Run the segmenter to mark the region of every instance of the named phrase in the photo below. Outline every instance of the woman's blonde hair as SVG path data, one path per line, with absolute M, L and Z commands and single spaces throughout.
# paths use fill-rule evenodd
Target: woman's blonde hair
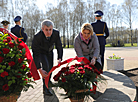
M 91 35 L 93 35 L 93 28 L 91 24 L 89 23 L 84 23 L 81 27 L 81 32 L 83 33 L 84 30 L 89 30 Z

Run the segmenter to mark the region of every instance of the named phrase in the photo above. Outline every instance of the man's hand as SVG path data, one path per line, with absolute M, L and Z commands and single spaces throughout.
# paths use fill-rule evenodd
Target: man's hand
M 41 77 L 45 79 L 45 76 L 46 78 L 48 74 L 47 73 L 44 69 L 43 71 L 40 67 L 40 69 L 38 69 L 41 75 L 43 76 Z
M 58 62 L 59 65 L 61 63 L 61 59 L 59 59 Z

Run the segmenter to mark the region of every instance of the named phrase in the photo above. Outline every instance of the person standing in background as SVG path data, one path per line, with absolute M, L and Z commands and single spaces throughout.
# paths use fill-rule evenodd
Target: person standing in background
M 28 37 L 26 33 L 24 31 L 26 30 L 22 27 L 20 27 L 21 23 L 21 21 L 20 23 L 21 17 L 20 16 L 16 16 L 14 19 L 14 21 L 16 25 L 12 28 L 11 27 L 11 32 L 24 42 L 26 42 Z
M 7 29 L 8 29 L 9 25 L 7 25 L 11 23 L 10 22 L 6 20 L 5 20 L 0 23 L 2 23 L 4 28 Z
M 94 15 L 95 15 L 95 19 L 98 21 L 91 23 L 91 24 L 93 28 L 93 29 L 97 36 L 99 41 L 100 47 L 100 52 L 102 65 L 102 69 L 103 71 L 104 63 L 104 55 L 106 42 L 106 38 L 109 36 L 109 32 L 106 22 L 101 21 L 103 14 L 103 12 L 99 10 L 97 10 Z

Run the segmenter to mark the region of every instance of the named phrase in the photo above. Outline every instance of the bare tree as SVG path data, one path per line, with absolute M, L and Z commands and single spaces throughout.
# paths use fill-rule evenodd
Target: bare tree
M 132 28 L 132 24 L 135 19 L 136 15 L 135 16 L 137 8 L 138 7 L 137 4 L 138 1 L 136 0 L 125 0 L 122 6 L 124 18 L 123 16 L 123 22 L 129 26 L 130 34 L 129 35 L 131 39 L 131 44 L 133 47 L 133 43 L 132 36 L 133 38 Z

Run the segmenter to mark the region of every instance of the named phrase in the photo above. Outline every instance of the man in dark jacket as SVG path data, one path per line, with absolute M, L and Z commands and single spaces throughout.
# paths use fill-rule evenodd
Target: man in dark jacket
M 53 53 L 54 43 L 57 50 L 58 56 L 57 60 L 58 58 L 58 63 L 60 63 L 62 59 L 63 54 L 63 50 L 62 45 L 59 34 L 59 31 L 54 29 L 53 28 L 54 25 L 52 21 L 48 20 L 44 20 L 41 25 L 42 26 L 42 30 L 41 30 L 35 35 L 34 36 L 32 43 L 32 50 L 35 63 L 37 68 L 42 76 L 43 80 L 43 93 L 47 95 L 53 95 L 51 91 L 52 90 L 47 89 L 45 85 L 45 80 L 44 80 L 47 75 L 47 74 L 51 69 L 53 66 Z M 51 82 L 50 80 L 49 83 Z
M 11 27 L 11 32 L 15 35 L 20 39 L 25 42 L 26 42 L 27 38 L 28 38 L 26 33 L 23 31 L 26 30 L 22 27 L 20 27 L 21 23 L 20 24 L 21 17 L 20 16 L 16 16 L 14 19 L 16 25 L 12 28 Z
M 106 22 L 101 21 L 103 14 L 103 12 L 99 10 L 97 11 L 96 11 L 94 15 L 95 15 L 95 18 L 97 21 L 93 23 L 91 23 L 92 26 L 94 31 L 96 34 L 98 38 L 100 46 L 100 51 L 102 66 L 103 69 L 104 65 L 104 55 L 105 49 L 106 39 L 109 35 L 109 31 L 107 26 L 106 23 Z

